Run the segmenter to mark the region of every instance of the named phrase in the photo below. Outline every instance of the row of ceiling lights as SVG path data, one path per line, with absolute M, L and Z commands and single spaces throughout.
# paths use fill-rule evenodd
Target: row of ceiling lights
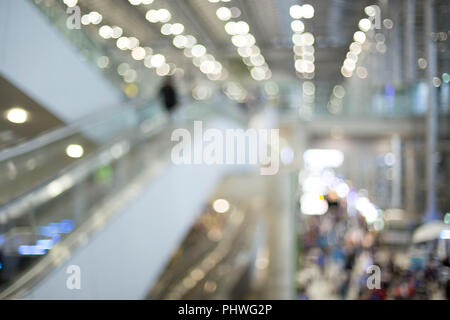
M 163 23 L 161 33 L 168 36 L 173 35 L 173 45 L 180 49 L 184 49 L 185 56 L 193 59 L 193 64 L 199 68 L 211 80 L 225 80 L 228 74 L 227 70 L 217 61 L 213 55 L 207 53 L 206 47 L 197 43 L 197 39 L 191 35 L 184 35 L 184 26 L 180 23 L 168 23 L 173 17 L 169 10 L 162 8 L 158 10 L 151 9 L 147 12 L 146 19 L 152 23 Z M 244 21 L 229 21 L 225 27 L 225 31 L 232 36 L 232 42 L 238 49 L 238 54 L 243 58 L 243 62 L 250 68 L 251 76 L 256 80 L 270 79 L 272 73 L 260 51 L 259 47 L 255 45 L 255 38 L 249 31 L 249 25 Z M 124 37 L 122 27 L 104 25 L 99 28 L 99 35 L 105 39 L 117 39 L 116 46 L 122 50 L 131 50 L 131 55 L 133 59 L 138 61 L 143 60 L 146 67 L 151 68 L 156 68 L 156 73 L 161 76 L 173 73 L 176 66 L 172 64 L 167 64 L 163 54 L 153 54 L 153 50 L 149 47 L 141 47 L 138 39 L 134 37 Z M 221 7 L 217 12 L 218 18 L 223 21 L 239 17 L 241 13 L 238 7 L 229 8 Z M 90 24 L 99 25 L 103 19 L 101 14 L 95 11 L 82 16 L 82 24 L 86 25 Z M 126 82 L 133 82 L 137 77 L 137 71 L 130 69 L 125 73 L 120 71 Z M 152 4 L 154 0 L 129 0 L 130 4 L 135 6 Z M 77 6 L 78 0 L 63 0 L 68 7 Z M 110 60 L 101 56 L 100 67 L 106 66 Z M 210 3 L 227 2 L 231 0 L 211 0 Z
M 140 40 L 135 37 L 126 37 L 121 35 L 121 27 L 104 25 L 99 28 L 99 35 L 105 39 L 116 39 L 116 45 L 119 49 L 124 51 L 129 50 L 131 51 L 131 57 L 137 61 L 143 61 L 145 66 L 150 69 L 154 67 L 158 76 L 165 76 L 172 72 L 174 72 L 176 68 L 175 64 L 170 64 L 166 62 L 166 57 L 160 53 L 155 53 L 153 49 L 147 46 L 145 47 L 141 46 Z
M 228 72 L 218 60 L 211 54 L 209 54 L 207 49 L 204 45 L 197 43 L 197 39 L 192 35 L 187 35 L 183 34 L 185 30 L 184 24 L 178 23 L 168 23 L 173 18 L 171 13 L 168 9 L 162 8 L 157 10 L 153 9 L 148 10 L 146 14 L 146 20 L 152 23 L 162 23 L 161 29 L 161 33 L 166 36 L 173 36 L 172 44 L 179 49 L 183 49 L 185 56 L 192 59 L 194 65 L 211 80 L 225 80 Z M 145 4 L 149 4 L 138 0 L 129 0 L 130 4 L 134 5 Z
M 154 53 L 153 49 L 147 46 L 143 48 L 140 43 L 140 40 L 135 37 L 127 37 L 123 36 L 123 28 L 116 26 L 102 25 L 98 30 L 99 35 L 104 39 L 111 39 L 116 40 L 116 46 L 123 51 L 130 50 L 132 58 L 137 61 L 144 61 L 144 65 L 149 69 L 154 68 L 158 76 L 164 76 L 175 73 L 178 69 L 175 64 L 166 62 L 166 57 L 162 54 L 158 53 Z M 103 17 L 100 13 L 93 11 L 87 14 L 86 14 L 81 17 L 81 23 L 84 25 L 98 25 L 103 21 Z M 130 68 L 124 72 L 118 71 L 119 74 L 124 77 L 124 81 L 128 83 L 136 82 L 138 75 L 136 71 Z M 98 62 L 101 69 L 109 64 L 109 57 L 101 57 Z M 78 0 L 64 0 L 64 3 L 69 7 L 77 6 Z M 148 0 L 143 0 L 138 3 L 147 4 L 152 2 Z
M 117 39 L 116 45 L 121 50 L 131 50 L 131 55 L 134 60 L 146 60 L 145 66 L 149 68 L 155 67 L 158 75 L 163 76 L 170 72 L 170 67 L 165 61 L 165 57 L 161 54 L 153 54 L 153 50 L 149 47 L 140 47 L 140 41 L 134 37 L 123 37 L 123 29 L 118 26 L 114 26 L 102 25 L 98 31 L 100 36 L 105 39 Z M 7 113 L 7 119 L 14 123 L 25 123 L 28 119 L 28 112 L 22 108 L 17 107 L 10 109 Z M 83 146 L 79 144 L 70 144 L 65 147 L 65 152 L 68 157 L 76 159 L 83 157 L 85 152 Z M 100 13 L 94 11 L 82 16 L 81 21 L 82 25 L 90 25 L 88 24 L 98 25 L 102 22 L 103 18 Z M 130 78 L 128 82 L 132 82 L 137 79 L 137 72 L 131 69 L 126 70 L 134 73 L 132 79 L 128 76 L 132 73 L 122 73 L 120 66 L 118 71 L 125 79 Z M 78 0 L 64 0 L 63 2 L 69 7 L 77 6 Z M 150 3 L 150 0 L 141 0 L 141 3 Z M 109 59 L 102 64 L 104 66 L 108 64 Z M 177 68 L 172 63 L 173 68 Z
M 315 51 L 314 46 L 315 39 L 312 33 L 308 32 L 305 32 L 305 26 L 302 20 L 305 19 L 312 19 L 314 16 L 314 7 L 309 4 L 304 4 L 302 5 L 292 5 L 289 9 L 289 14 L 292 18 L 291 27 L 293 33 L 292 37 L 294 57 L 294 66 L 298 76 L 304 79 L 313 79 L 315 70 L 315 59 L 314 55 Z M 302 101 L 298 111 L 300 117 L 305 120 L 310 120 L 312 115 L 313 110 L 315 103 L 315 84 L 311 81 L 304 81 L 302 85 Z
M 241 13 L 238 7 L 229 8 L 224 6 L 218 8 L 216 11 L 216 15 L 219 20 L 226 22 L 225 27 L 225 32 L 231 36 L 231 42 L 237 49 L 238 54 L 240 55 L 244 63 L 249 69 L 252 78 L 258 81 L 271 79 L 272 73 L 265 59 L 256 43 L 255 37 L 250 32 L 250 28 L 247 22 L 243 21 L 230 21 L 239 17 Z M 220 1 L 208 1 L 214 3 Z
M 308 32 L 305 32 L 305 26 L 301 19 L 310 19 L 314 17 L 314 7 L 308 3 L 303 5 L 295 5 L 291 6 L 289 12 L 291 17 L 294 19 L 291 23 L 291 28 L 294 34 L 293 34 L 292 38 L 296 72 L 306 79 L 311 79 L 314 77 L 315 67 L 314 46 L 315 39 L 312 33 Z
M 358 26 L 360 30 L 356 31 L 353 36 L 354 41 L 350 44 L 348 52 L 341 68 L 341 72 L 343 76 L 348 78 L 352 76 L 356 68 L 356 71 L 358 76 L 363 79 L 367 77 L 368 73 L 366 68 L 361 66 L 357 67 L 358 58 L 363 49 L 363 45 L 365 44 L 367 38 L 366 33 L 373 28 L 371 19 L 376 19 L 377 12 L 381 12 L 380 11 L 379 7 L 375 5 L 370 5 L 372 6 L 367 6 L 364 10 L 368 18 L 364 18 L 359 21 Z
M 353 41 L 350 45 L 343 64 L 341 70 L 342 75 L 347 78 L 352 77 L 354 70 L 356 69 L 357 74 L 362 80 L 368 76 L 367 68 L 360 66 L 356 68 L 359 56 L 363 50 L 363 46 L 367 40 L 366 32 L 372 29 L 372 21 L 369 19 L 375 19 L 375 16 L 380 9 L 375 5 L 367 6 L 364 10 L 368 18 L 364 18 L 359 21 L 358 26 L 360 30 L 356 31 L 353 36 Z M 346 93 L 344 87 L 338 84 L 334 86 L 327 107 L 328 111 L 333 114 L 337 114 L 341 112 L 343 107 L 343 100 Z

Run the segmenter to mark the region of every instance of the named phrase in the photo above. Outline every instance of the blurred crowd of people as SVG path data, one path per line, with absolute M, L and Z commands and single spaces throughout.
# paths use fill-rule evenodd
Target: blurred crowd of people
M 323 216 L 302 216 L 302 229 L 299 236 L 300 250 L 297 280 L 299 292 L 299 299 L 353 299 L 374 300 L 397 299 L 449 299 L 448 283 L 440 281 L 440 276 L 442 264 L 430 254 L 424 265 L 420 266 L 415 265 L 408 247 L 399 247 L 383 244 L 377 231 L 369 229 L 362 215 L 348 216 L 346 208 L 346 202 L 339 200 L 335 202 L 329 200 L 329 211 Z

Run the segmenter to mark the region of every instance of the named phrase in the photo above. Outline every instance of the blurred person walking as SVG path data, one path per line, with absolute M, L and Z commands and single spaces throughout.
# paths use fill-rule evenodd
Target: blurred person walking
M 176 90 L 173 84 L 173 82 L 172 77 L 168 76 L 167 76 L 164 81 L 162 86 L 160 89 L 159 94 L 163 101 L 164 105 L 165 108 L 171 118 L 172 118 L 173 115 L 176 109 L 178 103 L 178 99 Z

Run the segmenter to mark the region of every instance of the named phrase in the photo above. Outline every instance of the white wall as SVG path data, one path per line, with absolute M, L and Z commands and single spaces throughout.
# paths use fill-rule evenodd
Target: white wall
M 30 299 L 142 299 L 155 281 L 191 226 L 222 175 L 224 167 L 220 168 L 213 166 L 178 166 L 172 165 L 164 174 L 151 183 L 140 196 L 101 231 L 93 237 L 89 243 L 80 249 L 64 264 L 55 270 L 33 289 L 25 298 Z M 78 265 L 81 269 L 81 290 L 70 290 L 65 287 L 68 276 L 65 272 L 68 265 Z
M 77 49 L 55 29 L 43 14 L 28 0 L 0 0 L 0 74 L 61 119 L 69 123 L 99 109 L 120 103 L 122 96 L 119 91 L 110 84 L 97 69 L 82 59 L 81 55 Z

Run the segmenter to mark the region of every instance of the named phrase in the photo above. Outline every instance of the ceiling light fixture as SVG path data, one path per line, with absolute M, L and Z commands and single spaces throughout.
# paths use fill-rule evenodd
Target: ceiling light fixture
M 27 122 L 28 118 L 28 112 L 24 109 L 20 107 L 14 107 L 7 111 L 6 116 L 7 120 L 11 122 L 11 123 L 20 124 Z

